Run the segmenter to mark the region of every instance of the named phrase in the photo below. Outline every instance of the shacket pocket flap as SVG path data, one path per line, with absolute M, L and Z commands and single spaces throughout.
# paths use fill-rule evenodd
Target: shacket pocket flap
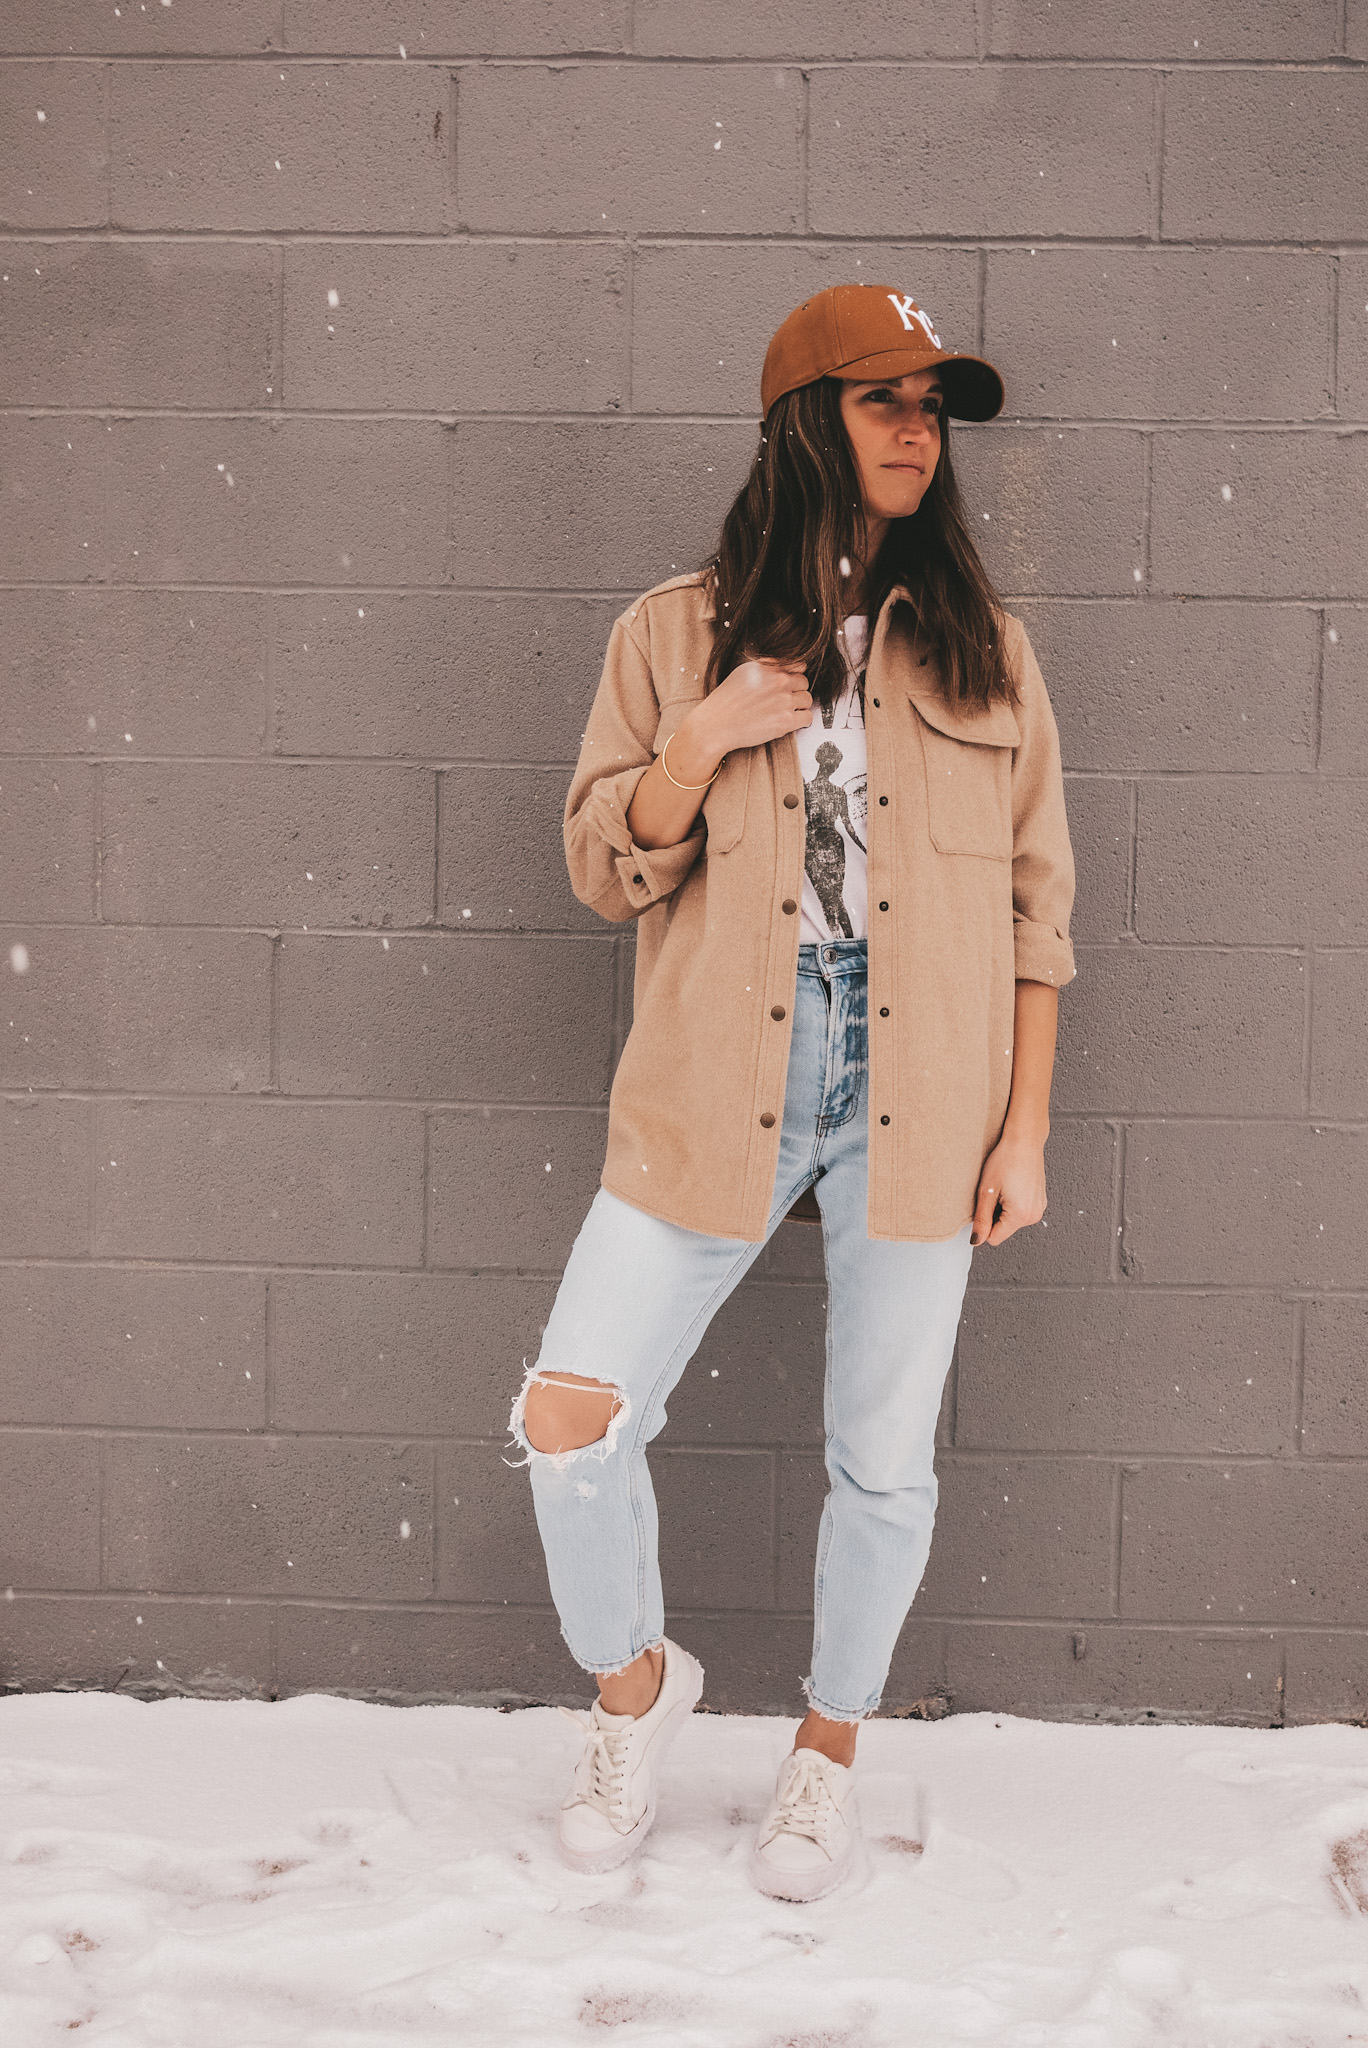
M 938 852 L 1009 860 L 1013 851 L 1011 788 L 1012 749 L 1020 744 L 1020 731 L 1010 705 L 998 700 L 985 713 L 972 713 L 950 705 L 943 697 L 908 695 L 918 717 L 926 773 L 929 835 Z
M 707 829 L 706 851 L 731 851 L 741 839 L 744 824 L 753 748 L 737 749 L 726 757 L 703 800 L 702 813 Z M 655 742 L 655 751 L 658 756 L 673 734 L 702 700 L 695 698 L 673 700 L 662 707 Z M 672 758 L 668 766 L 677 774 Z
M 743 833 L 749 784 L 755 747 L 736 750 L 725 759 L 704 801 L 703 814 L 707 827 L 707 850 L 725 853 L 735 848 Z

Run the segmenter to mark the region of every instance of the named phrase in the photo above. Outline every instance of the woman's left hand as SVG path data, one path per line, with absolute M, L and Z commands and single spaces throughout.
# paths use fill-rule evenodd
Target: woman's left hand
M 1005 1133 L 985 1161 L 981 1172 L 971 1233 L 971 1244 L 1000 1245 L 1018 1229 L 1040 1221 L 1047 1205 L 1043 1142 Z M 995 1210 L 1000 1203 L 1002 1212 L 995 1222 Z

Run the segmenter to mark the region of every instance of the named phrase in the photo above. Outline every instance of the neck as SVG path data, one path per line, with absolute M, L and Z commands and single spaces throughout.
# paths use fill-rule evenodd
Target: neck
M 866 513 L 859 548 L 859 553 L 853 562 L 849 593 L 850 610 L 856 612 L 867 609 L 870 573 L 877 558 L 889 525 L 888 519 Z

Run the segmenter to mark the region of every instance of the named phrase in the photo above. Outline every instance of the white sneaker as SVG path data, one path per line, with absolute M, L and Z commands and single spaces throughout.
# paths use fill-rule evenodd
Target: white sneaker
M 701 1695 L 704 1673 L 697 1659 L 666 1638 L 660 1689 L 649 1711 L 639 1716 L 608 1714 L 597 1700 L 588 1714 L 559 1710 L 588 1733 L 588 1740 L 558 1818 L 558 1842 L 562 1858 L 571 1868 L 590 1875 L 616 1868 L 639 1849 L 655 1820 L 657 1783 L 664 1754 Z
M 860 1836 L 853 1767 L 842 1766 L 814 1749 L 800 1748 L 785 1757 L 778 1774 L 775 1795 L 761 1825 L 751 1857 L 750 1870 L 755 1886 L 770 1896 L 806 1902 L 823 1896 L 842 1882 L 851 1870 Z

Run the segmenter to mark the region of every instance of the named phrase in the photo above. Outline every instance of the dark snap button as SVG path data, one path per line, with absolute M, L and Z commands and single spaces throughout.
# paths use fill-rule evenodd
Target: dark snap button
M 888 1115 L 883 1115 L 880 1119 L 881 1124 L 885 1126 L 889 1125 L 891 1120 Z
M 786 1010 L 784 1006 L 775 1005 L 771 1011 L 771 1016 L 774 1021 L 783 1021 L 786 1015 Z
M 888 800 L 887 796 L 881 796 L 878 803 L 882 806 L 887 806 Z
M 784 914 L 794 914 L 798 908 L 795 899 L 789 898 L 783 901 L 782 908 Z
M 643 884 L 643 877 L 640 873 L 633 875 L 633 882 L 636 884 Z
M 887 912 L 889 908 L 888 902 L 884 901 L 880 903 L 879 907 L 882 912 Z
M 880 700 L 875 697 L 872 701 L 875 708 L 880 708 Z
M 879 1012 L 879 1015 L 884 1018 L 888 1017 L 890 1013 L 888 1007 L 882 1007 Z
M 785 795 L 783 801 L 786 808 L 793 809 L 798 807 L 799 799 L 795 794 L 790 793 Z
M 766 1129 L 772 1128 L 775 1123 L 775 1116 L 769 1111 L 762 1113 L 759 1120 L 762 1127 Z

